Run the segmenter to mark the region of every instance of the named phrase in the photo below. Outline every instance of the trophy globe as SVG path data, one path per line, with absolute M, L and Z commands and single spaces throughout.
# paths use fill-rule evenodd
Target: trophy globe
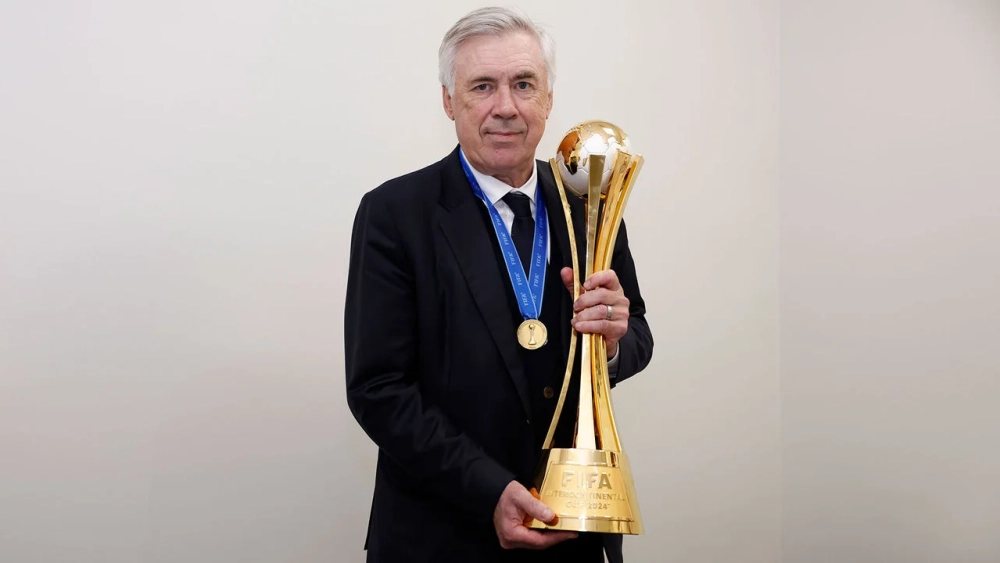
M 588 193 L 590 155 L 605 155 L 602 177 L 601 192 L 603 198 L 607 193 L 618 152 L 623 152 L 632 156 L 631 144 L 628 137 L 622 129 L 615 125 L 604 121 L 593 120 L 580 123 L 569 130 L 558 147 L 556 157 L 559 173 L 567 190 L 579 197 L 586 197 Z

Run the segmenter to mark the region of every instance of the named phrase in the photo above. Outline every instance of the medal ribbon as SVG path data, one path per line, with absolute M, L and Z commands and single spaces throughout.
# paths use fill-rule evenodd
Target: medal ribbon
M 530 270 L 527 275 L 507 228 L 495 207 L 485 195 L 461 152 L 459 153 L 461 163 L 475 195 L 486 204 L 498 239 L 511 282 L 517 298 L 520 311 L 524 319 L 538 319 L 541 313 L 546 267 L 546 257 L 548 232 L 547 227 L 547 214 L 541 191 L 540 177 L 536 184 L 535 200 L 536 208 L 536 222 L 532 248 Z

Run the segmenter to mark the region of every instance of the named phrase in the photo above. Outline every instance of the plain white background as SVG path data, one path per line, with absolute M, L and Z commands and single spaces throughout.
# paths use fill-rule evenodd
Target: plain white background
M 801 563 L 994 563 L 1000 557 L 1000 1 L 946 1 L 850 2 L 784 2 L 781 9 L 781 377 L 784 449 L 784 561 Z
M 454 130 L 441 109 L 435 54 L 443 33 L 476 3 L 216 1 L 147 2 L 4 2 L 0 21 L 0 560 L 14 562 L 361 562 L 376 450 L 353 420 L 344 402 L 342 314 L 351 223 L 360 196 L 383 181 L 439 159 L 455 146 Z M 538 155 L 547 160 L 565 130 L 582 119 L 607 119 L 623 127 L 647 160 L 625 215 L 657 346 L 649 369 L 614 392 L 618 421 L 635 473 L 647 535 L 626 540 L 626 557 L 641 562 L 997 561 L 1000 523 L 1000 395 L 998 221 L 1000 174 L 1000 5 L 996 2 L 553 2 L 521 5 L 557 39 L 556 104 Z

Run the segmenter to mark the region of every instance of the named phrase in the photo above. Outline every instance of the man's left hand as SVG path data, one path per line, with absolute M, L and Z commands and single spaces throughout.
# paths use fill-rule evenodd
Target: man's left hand
M 571 324 L 578 332 L 586 334 L 602 334 L 606 339 L 608 358 L 616 356 L 619 340 L 628 332 L 629 300 L 624 294 L 616 273 L 612 270 L 604 270 L 595 273 L 584 282 L 580 296 L 574 303 L 574 317 Z M 573 269 L 568 267 L 562 269 L 560 273 L 565 286 L 573 294 Z

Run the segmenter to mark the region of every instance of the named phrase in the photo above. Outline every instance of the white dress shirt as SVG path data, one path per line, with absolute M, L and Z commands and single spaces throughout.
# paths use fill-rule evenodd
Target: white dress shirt
M 532 174 L 526 183 L 518 188 L 514 188 L 500 180 L 482 173 L 475 169 L 462 152 L 463 155 L 485 196 L 495 207 L 510 235 L 514 216 L 513 212 L 502 198 L 509 192 L 518 191 L 529 197 L 532 220 L 536 219 L 536 204 L 535 200 L 537 180 L 537 163 L 533 163 Z M 547 224 L 546 251 L 546 262 L 548 263 L 551 252 L 551 230 Z M 547 216 L 551 219 L 552 214 L 547 209 Z

